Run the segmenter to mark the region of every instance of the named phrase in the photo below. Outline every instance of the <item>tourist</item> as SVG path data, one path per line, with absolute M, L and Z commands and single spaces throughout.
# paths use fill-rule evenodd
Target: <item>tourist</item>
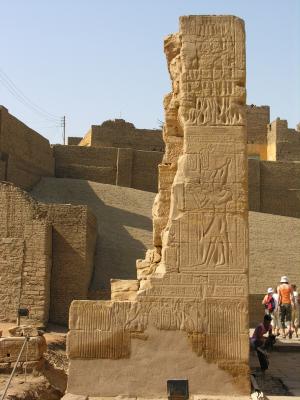
M 256 327 L 252 336 L 250 340 L 251 347 L 256 350 L 259 361 L 262 371 L 265 371 L 268 367 L 269 363 L 267 354 L 266 350 L 268 350 L 275 342 L 275 337 L 272 333 L 272 327 L 271 323 L 272 319 L 271 315 L 266 314 L 262 323 L 261 323 Z M 266 337 L 266 333 L 268 336 Z
M 273 291 L 272 287 L 267 289 L 267 293 L 264 297 L 262 301 L 263 306 L 264 304 L 265 310 L 265 314 L 268 314 L 272 316 L 275 309 L 275 301 L 273 297 Z
M 273 293 L 273 298 L 275 302 L 275 308 L 272 314 L 272 325 L 274 333 L 278 336 L 280 335 L 280 330 L 281 326 L 280 321 L 280 309 L 278 303 L 278 295 L 277 290 L 276 288 L 275 293 Z
M 291 286 L 293 290 L 294 302 L 294 306 L 292 310 L 292 326 L 294 330 L 296 338 L 298 338 L 298 334 L 300 307 L 300 300 L 296 285 L 291 285 Z
M 287 337 L 286 336 L 286 327 L 288 330 L 288 334 L 289 338 L 292 338 L 292 329 L 291 325 L 292 309 L 292 305 L 294 305 L 294 301 L 293 290 L 291 286 L 289 285 L 287 276 L 282 276 L 280 280 L 280 284 L 277 289 L 278 295 L 278 302 L 280 309 L 280 317 L 283 334 L 283 338 Z

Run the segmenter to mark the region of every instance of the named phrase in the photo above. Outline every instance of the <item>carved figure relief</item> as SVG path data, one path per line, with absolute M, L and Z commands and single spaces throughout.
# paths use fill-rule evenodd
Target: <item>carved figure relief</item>
M 248 351 L 247 321 L 248 311 L 248 279 L 247 272 L 248 254 L 246 136 L 243 111 L 245 100 L 245 73 L 244 30 L 242 21 L 234 17 L 191 16 L 181 18 L 181 35 L 171 35 L 166 39 L 165 48 L 173 90 L 164 100 L 166 123 L 164 127 L 164 139 L 168 147 L 163 163 L 159 168 L 159 191 L 153 209 L 155 251 L 148 253 L 145 260 L 138 260 L 137 265 L 140 286 L 135 301 L 85 302 L 74 302 L 71 308 L 70 329 L 71 357 L 90 358 L 94 350 L 96 358 L 130 357 L 131 338 L 145 338 L 150 327 L 155 328 L 158 336 L 161 330 L 185 331 L 191 345 L 191 351 L 231 370 L 244 368 L 246 375 Z

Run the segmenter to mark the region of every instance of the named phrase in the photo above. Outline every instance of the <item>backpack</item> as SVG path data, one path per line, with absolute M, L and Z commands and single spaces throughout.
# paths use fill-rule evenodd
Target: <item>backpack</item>
M 275 301 L 273 297 L 274 296 L 268 296 L 267 303 L 266 301 L 265 307 L 269 312 L 273 312 L 275 309 Z

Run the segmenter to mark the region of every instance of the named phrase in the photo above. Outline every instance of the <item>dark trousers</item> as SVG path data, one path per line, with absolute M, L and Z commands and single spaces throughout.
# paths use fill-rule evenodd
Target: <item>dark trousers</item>
M 280 316 L 282 328 L 285 329 L 286 327 L 285 322 L 290 322 L 291 324 L 291 313 L 292 309 L 291 308 L 291 304 L 281 304 L 280 307 Z

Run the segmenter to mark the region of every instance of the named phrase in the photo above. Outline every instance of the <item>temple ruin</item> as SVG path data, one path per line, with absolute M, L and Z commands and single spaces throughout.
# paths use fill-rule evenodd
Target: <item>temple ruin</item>
M 249 394 L 248 344 L 249 328 L 260 322 L 263 314 L 261 299 L 267 287 L 277 285 L 281 270 L 299 285 L 300 195 L 300 128 L 292 129 L 280 117 L 270 123 L 270 106 L 245 105 L 245 38 L 243 21 L 233 16 L 190 16 L 180 18 L 180 32 L 166 37 L 164 47 L 173 91 L 164 97 L 165 124 L 162 129 L 137 129 L 132 123 L 119 119 L 92 126 L 83 137 L 70 137 L 67 145 L 50 144 L 48 140 L 13 116 L 4 106 L 0 106 L 0 289 L 0 322 L 16 322 L 18 309 L 28 307 L 29 317 L 20 318 L 22 323 L 44 328 L 49 324 L 69 325 L 68 354 L 70 361 L 68 395 L 94 399 L 119 396 L 157 398 L 166 397 L 167 379 L 183 379 L 189 382 L 190 395 L 211 394 Z M 23 340 L 18 333 L 1 339 L 0 368 L 12 368 Z M 45 349 L 45 340 L 37 334 L 29 344 L 28 365 L 41 363 Z M 248 246 L 248 213 L 250 229 L 250 246 Z
M 161 243 L 155 242 L 155 249 L 147 252 L 146 260 L 137 260 L 137 281 L 112 281 L 112 301 L 74 301 L 71 306 L 68 340 L 68 351 L 70 362 L 68 392 L 93 396 L 116 396 L 121 394 L 135 396 L 160 397 L 165 395 L 166 381 L 173 377 L 189 379 L 190 394 L 219 392 L 217 380 L 227 381 L 227 390 L 236 393 L 248 393 L 248 227 L 246 135 L 244 111 L 245 97 L 245 42 L 243 21 L 233 16 L 191 16 L 180 18 L 180 33 L 168 36 L 164 43 L 173 90 L 165 99 L 166 123 L 164 129 L 166 150 L 159 178 L 159 191 L 153 207 L 155 232 L 154 237 L 162 237 Z M 160 207 L 168 218 L 162 218 L 159 213 Z M 204 380 L 208 370 L 211 374 L 210 381 Z M 150 368 L 151 380 L 146 379 Z

